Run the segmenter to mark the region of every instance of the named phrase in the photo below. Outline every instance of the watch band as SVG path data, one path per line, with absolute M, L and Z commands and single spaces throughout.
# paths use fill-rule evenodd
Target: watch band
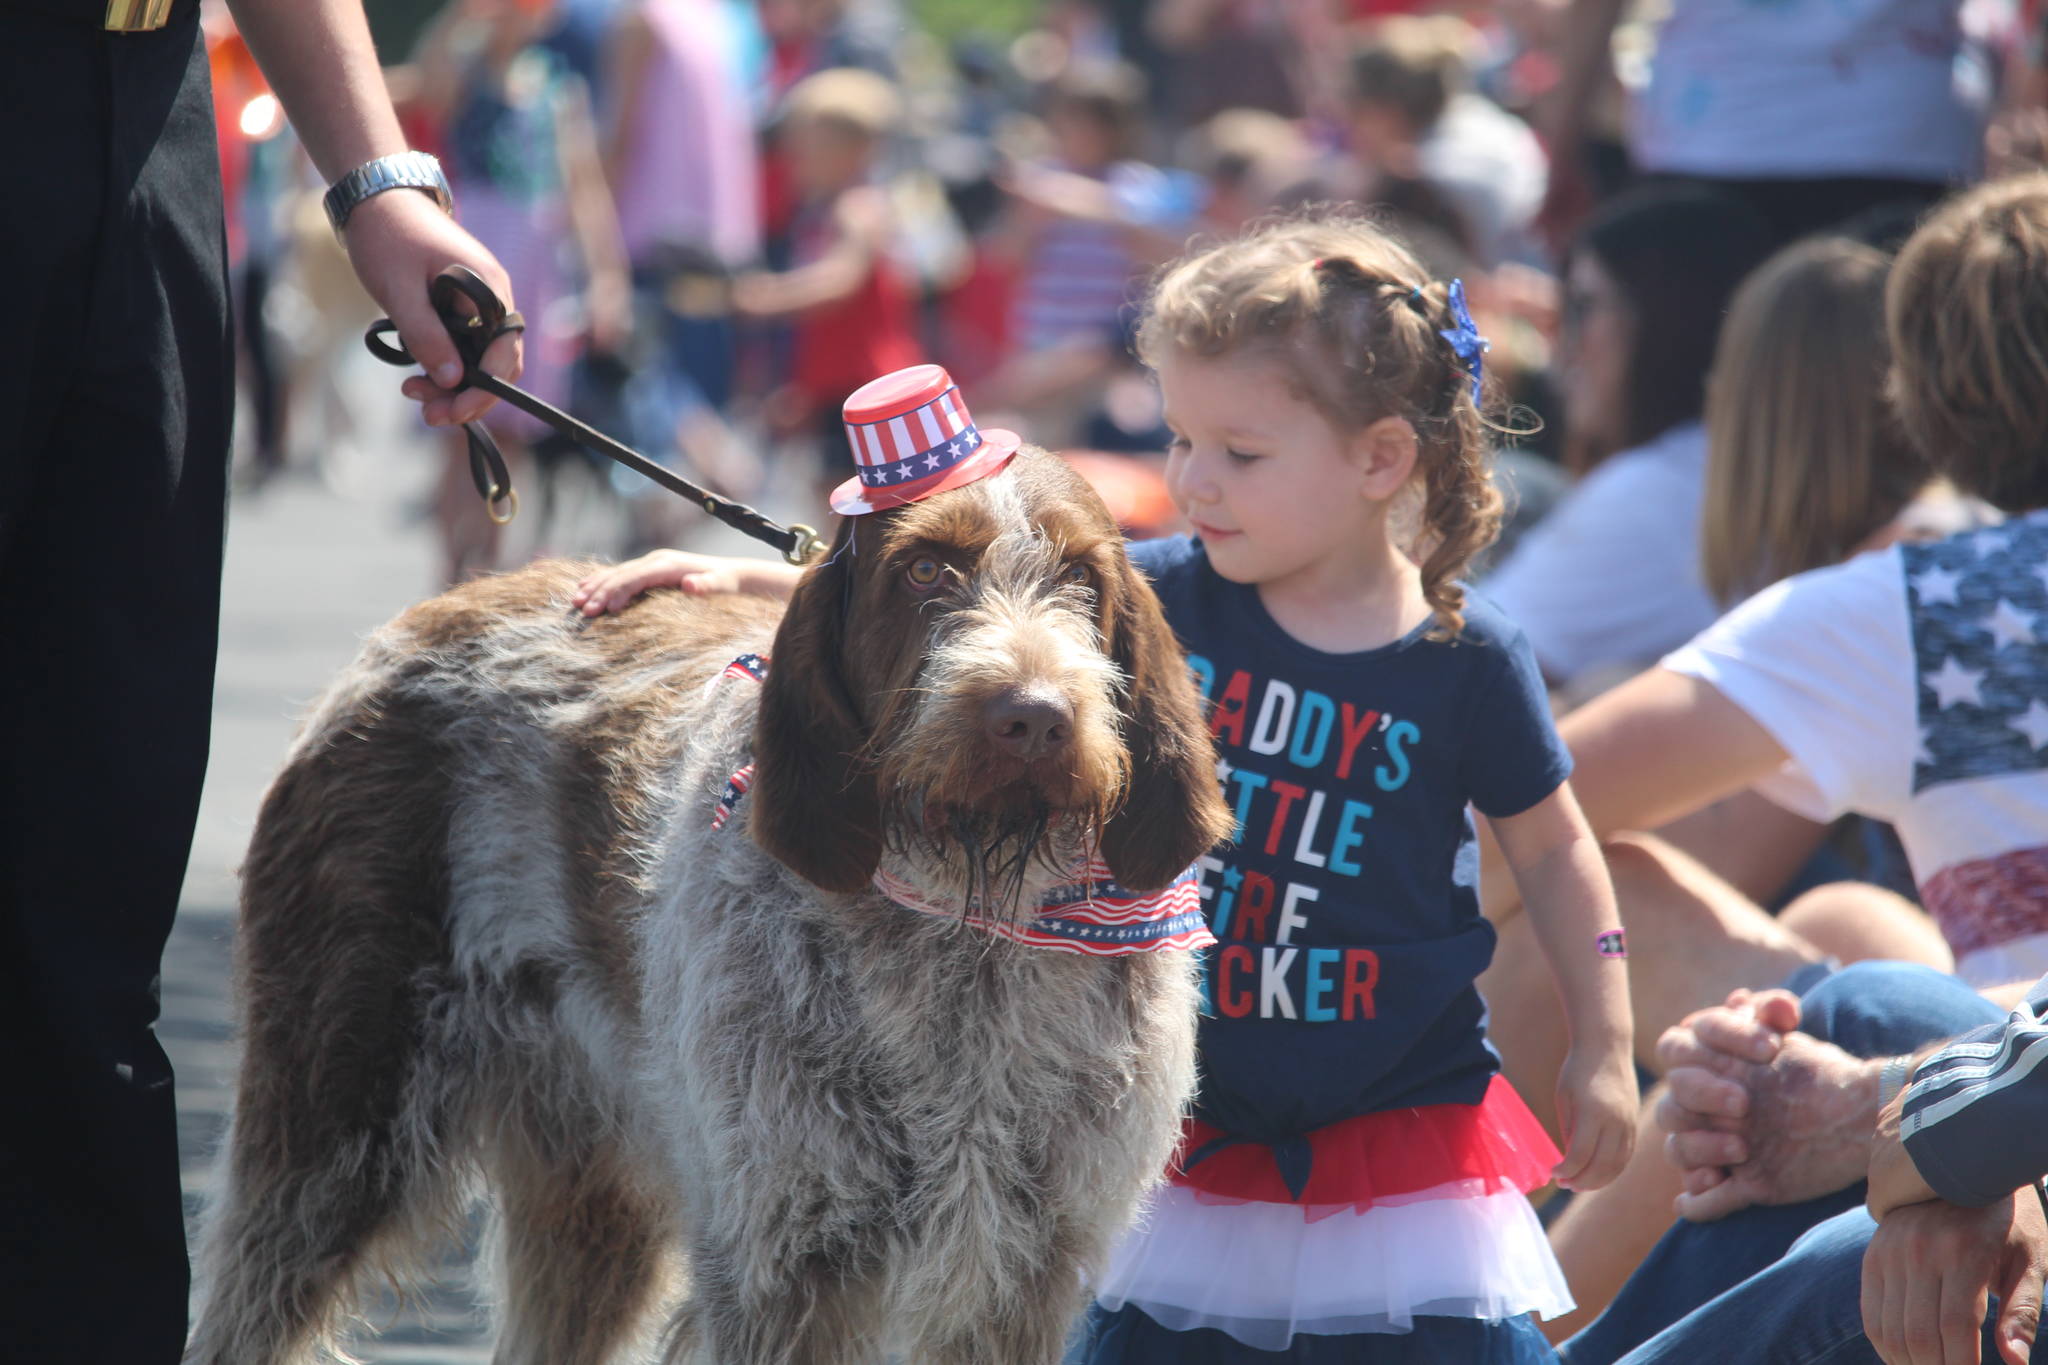
M 1880 1110 L 1888 1106 L 1905 1086 L 1911 1067 L 1911 1058 L 1907 1056 L 1896 1056 L 1886 1059 L 1880 1072 L 1878 1097 Z
M 355 208 L 367 199 L 391 189 L 407 188 L 432 194 L 444 212 L 452 212 L 452 192 L 436 158 L 424 152 L 407 151 L 376 158 L 347 172 L 325 193 L 323 204 L 334 230 L 340 233 Z

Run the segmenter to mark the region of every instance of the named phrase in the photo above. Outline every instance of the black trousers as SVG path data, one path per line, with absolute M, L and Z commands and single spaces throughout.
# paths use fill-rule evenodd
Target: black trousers
M 0 1361 L 168 1365 L 182 1353 L 188 1286 L 171 1071 L 154 1035 L 160 959 L 179 897 L 206 759 L 216 643 L 232 377 L 221 198 L 208 77 L 195 4 L 183 3 L 166 30 L 119 35 L 0 0 L 0 603 L 0 1132 Z

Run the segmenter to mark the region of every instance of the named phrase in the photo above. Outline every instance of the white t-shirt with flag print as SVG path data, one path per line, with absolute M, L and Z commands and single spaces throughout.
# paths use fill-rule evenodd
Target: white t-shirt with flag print
M 1828 819 L 1852 811 L 1890 822 L 1898 831 L 1924 902 L 1955 952 L 1959 976 L 1978 986 L 2039 977 L 2048 971 L 2048 510 L 1935 542 L 1896 546 L 1781 582 L 1753 597 L 1662 662 L 1665 668 L 1706 681 L 1764 726 L 1792 757 L 1784 770 L 1759 787 L 1770 799 L 1812 819 Z

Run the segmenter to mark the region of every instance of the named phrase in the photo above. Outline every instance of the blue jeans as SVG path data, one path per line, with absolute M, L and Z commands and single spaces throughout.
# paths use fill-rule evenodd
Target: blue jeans
M 1861 1330 L 1861 1260 L 1875 1226 L 1862 1208 L 1866 1188 L 1862 1182 L 1807 1204 L 1746 1210 L 1716 1223 L 1675 1223 L 1605 1312 L 1560 1349 L 1567 1365 L 1692 1365 L 1704 1361 L 1741 1361 L 1748 1365 L 1877 1365 L 1878 1358 Z M 1954 977 L 1904 963 L 1859 963 L 1829 975 L 1802 997 L 1802 1030 L 1861 1057 L 1893 1056 L 2001 1019 L 2003 1012 Z M 1984 1359 L 1998 1359 L 1987 1330 Z M 2047 1345 L 2035 1357 L 2048 1362 Z
M 1132 1305 L 1112 1313 L 1095 1303 L 1090 1309 L 1083 1335 L 1071 1347 L 1064 1365 L 1554 1365 L 1557 1357 L 1530 1315 L 1499 1321 L 1430 1316 L 1416 1316 L 1412 1332 L 1329 1335 L 1298 1334 L 1284 1350 L 1268 1351 L 1250 1347 L 1220 1331 L 1205 1328 L 1177 1331 L 1164 1327 Z

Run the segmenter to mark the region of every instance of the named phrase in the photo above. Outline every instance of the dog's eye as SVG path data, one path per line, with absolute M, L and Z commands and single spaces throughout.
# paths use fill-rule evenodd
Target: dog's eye
M 1076 561 L 1066 566 L 1061 574 L 1062 582 L 1083 586 L 1092 584 L 1094 576 L 1091 567 L 1084 562 Z
M 907 567 L 906 576 L 912 586 L 919 589 L 930 589 L 940 581 L 943 573 L 943 565 L 934 557 L 928 555 L 915 558 Z

